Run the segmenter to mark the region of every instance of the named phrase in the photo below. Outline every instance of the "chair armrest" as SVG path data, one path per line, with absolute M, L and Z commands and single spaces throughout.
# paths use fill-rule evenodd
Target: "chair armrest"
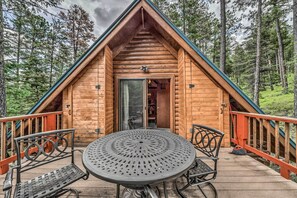
M 3 183 L 3 191 L 6 191 L 12 188 L 13 172 L 13 170 L 14 168 L 11 169 L 10 168 L 6 175 L 5 179 Z

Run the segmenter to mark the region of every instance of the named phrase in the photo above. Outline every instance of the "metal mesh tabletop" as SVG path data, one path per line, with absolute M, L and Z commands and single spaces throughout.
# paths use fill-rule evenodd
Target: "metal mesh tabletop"
M 169 132 L 158 130 L 139 129 L 135 130 L 123 131 L 108 135 L 93 142 L 85 149 L 83 156 L 83 164 L 90 173 L 101 179 L 126 186 L 141 186 L 171 179 L 177 177 L 189 168 L 194 161 L 195 157 L 195 150 L 192 145 L 186 140 L 179 136 Z

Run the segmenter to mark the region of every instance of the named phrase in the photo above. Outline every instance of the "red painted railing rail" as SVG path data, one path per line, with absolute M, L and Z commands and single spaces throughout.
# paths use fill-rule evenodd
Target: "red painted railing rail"
M 10 163 L 16 160 L 14 148 L 14 143 L 13 139 L 16 137 L 24 136 L 24 135 L 53 130 L 61 129 L 62 111 L 58 111 L 56 112 L 44 113 L 34 114 L 19 116 L 12 117 L 0 118 L 0 132 L 1 138 L 0 136 L 1 141 L 0 146 L 1 146 L 0 155 L 0 174 L 3 174 L 7 172 L 9 167 L 9 163 Z M 21 145 L 21 150 L 24 150 L 24 145 Z
M 245 149 L 261 157 L 266 159 L 280 167 L 280 174 L 284 177 L 288 179 L 290 178 L 290 172 L 297 174 L 297 149 L 290 145 L 290 135 L 293 131 L 296 137 L 295 142 L 297 142 L 297 119 L 293 118 L 285 117 L 274 116 L 259 114 L 242 112 L 232 111 L 231 114 L 232 124 L 232 128 L 231 141 L 234 143 L 239 145 Z M 284 137 L 280 137 L 280 129 L 284 133 Z M 294 161 L 291 159 L 295 159 Z

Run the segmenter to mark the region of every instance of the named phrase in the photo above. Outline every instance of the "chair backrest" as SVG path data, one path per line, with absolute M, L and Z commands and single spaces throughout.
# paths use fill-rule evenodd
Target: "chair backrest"
M 73 156 L 74 148 L 74 129 L 67 129 L 65 130 L 58 130 L 47 132 L 43 132 L 24 136 L 20 137 L 14 139 L 17 157 L 17 183 L 21 182 L 20 173 L 27 171 L 36 167 L 44 165 L 50 163 L 54 161 L 61 160 L 66 158 L 71 157 L 71 162 L 74 163 L 74 154 Z
M 215 129 L 205 126 L 201 125 L 193 124 L 191 142 L 197 150 L 198 150 L 207 156 L 217 158 L 219 153 L 219 151 L 224 134 L 224 133 L 221 132 Z

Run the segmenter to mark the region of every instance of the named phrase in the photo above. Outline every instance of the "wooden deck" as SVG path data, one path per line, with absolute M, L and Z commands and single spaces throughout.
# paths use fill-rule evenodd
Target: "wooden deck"
M 214 184 L 218 192 L 220 198 L 236 197 L 241 198 L 267 198 L 275 197 L 288 198 L 297 198 L 297 184 L 283 178 L 275 171 L 265 166 L 259 162 L 248 156 L 238 156 L 230 154 L 231 149 L 225 149 L 227 148 L 221 150 L 218 170 L 219 170 L 218 176 Z M 108 183 L 91 176 L 87 181 L 81 180 L 71 185 L 75 188 L 81 191 L 80 197 L 103 197 L 101 198 L 115 197 L 115 184 Z M 63 164 L 62 160 L 56 164 L 47 166 L 34 171 L 34 173 L 28 173 L 24 174 L 23 181 L 39 175 L 43 172 L 47 172 Z M 204 197 L 196 190 L 192 189 L 188 191 L 189 197 Z M 169 182 L 168 186 L 169 190 L 169 197 L 178 197 L 173 189 L 173 185 Z M 80 155 L 79 153 L 76 158 L 76 163 L 82 166 Z M 2 186 L 5 175 L 0 175 L 0 183 Z M 212 193 L 206 187 L 205 192 Z M 4 196 L 2 190 L 0 193 L 0 197 Z M 71 195 L 67 195 L 64 197 L 74 197 Z M 209 198 L 214 196 L 209 194 Z

